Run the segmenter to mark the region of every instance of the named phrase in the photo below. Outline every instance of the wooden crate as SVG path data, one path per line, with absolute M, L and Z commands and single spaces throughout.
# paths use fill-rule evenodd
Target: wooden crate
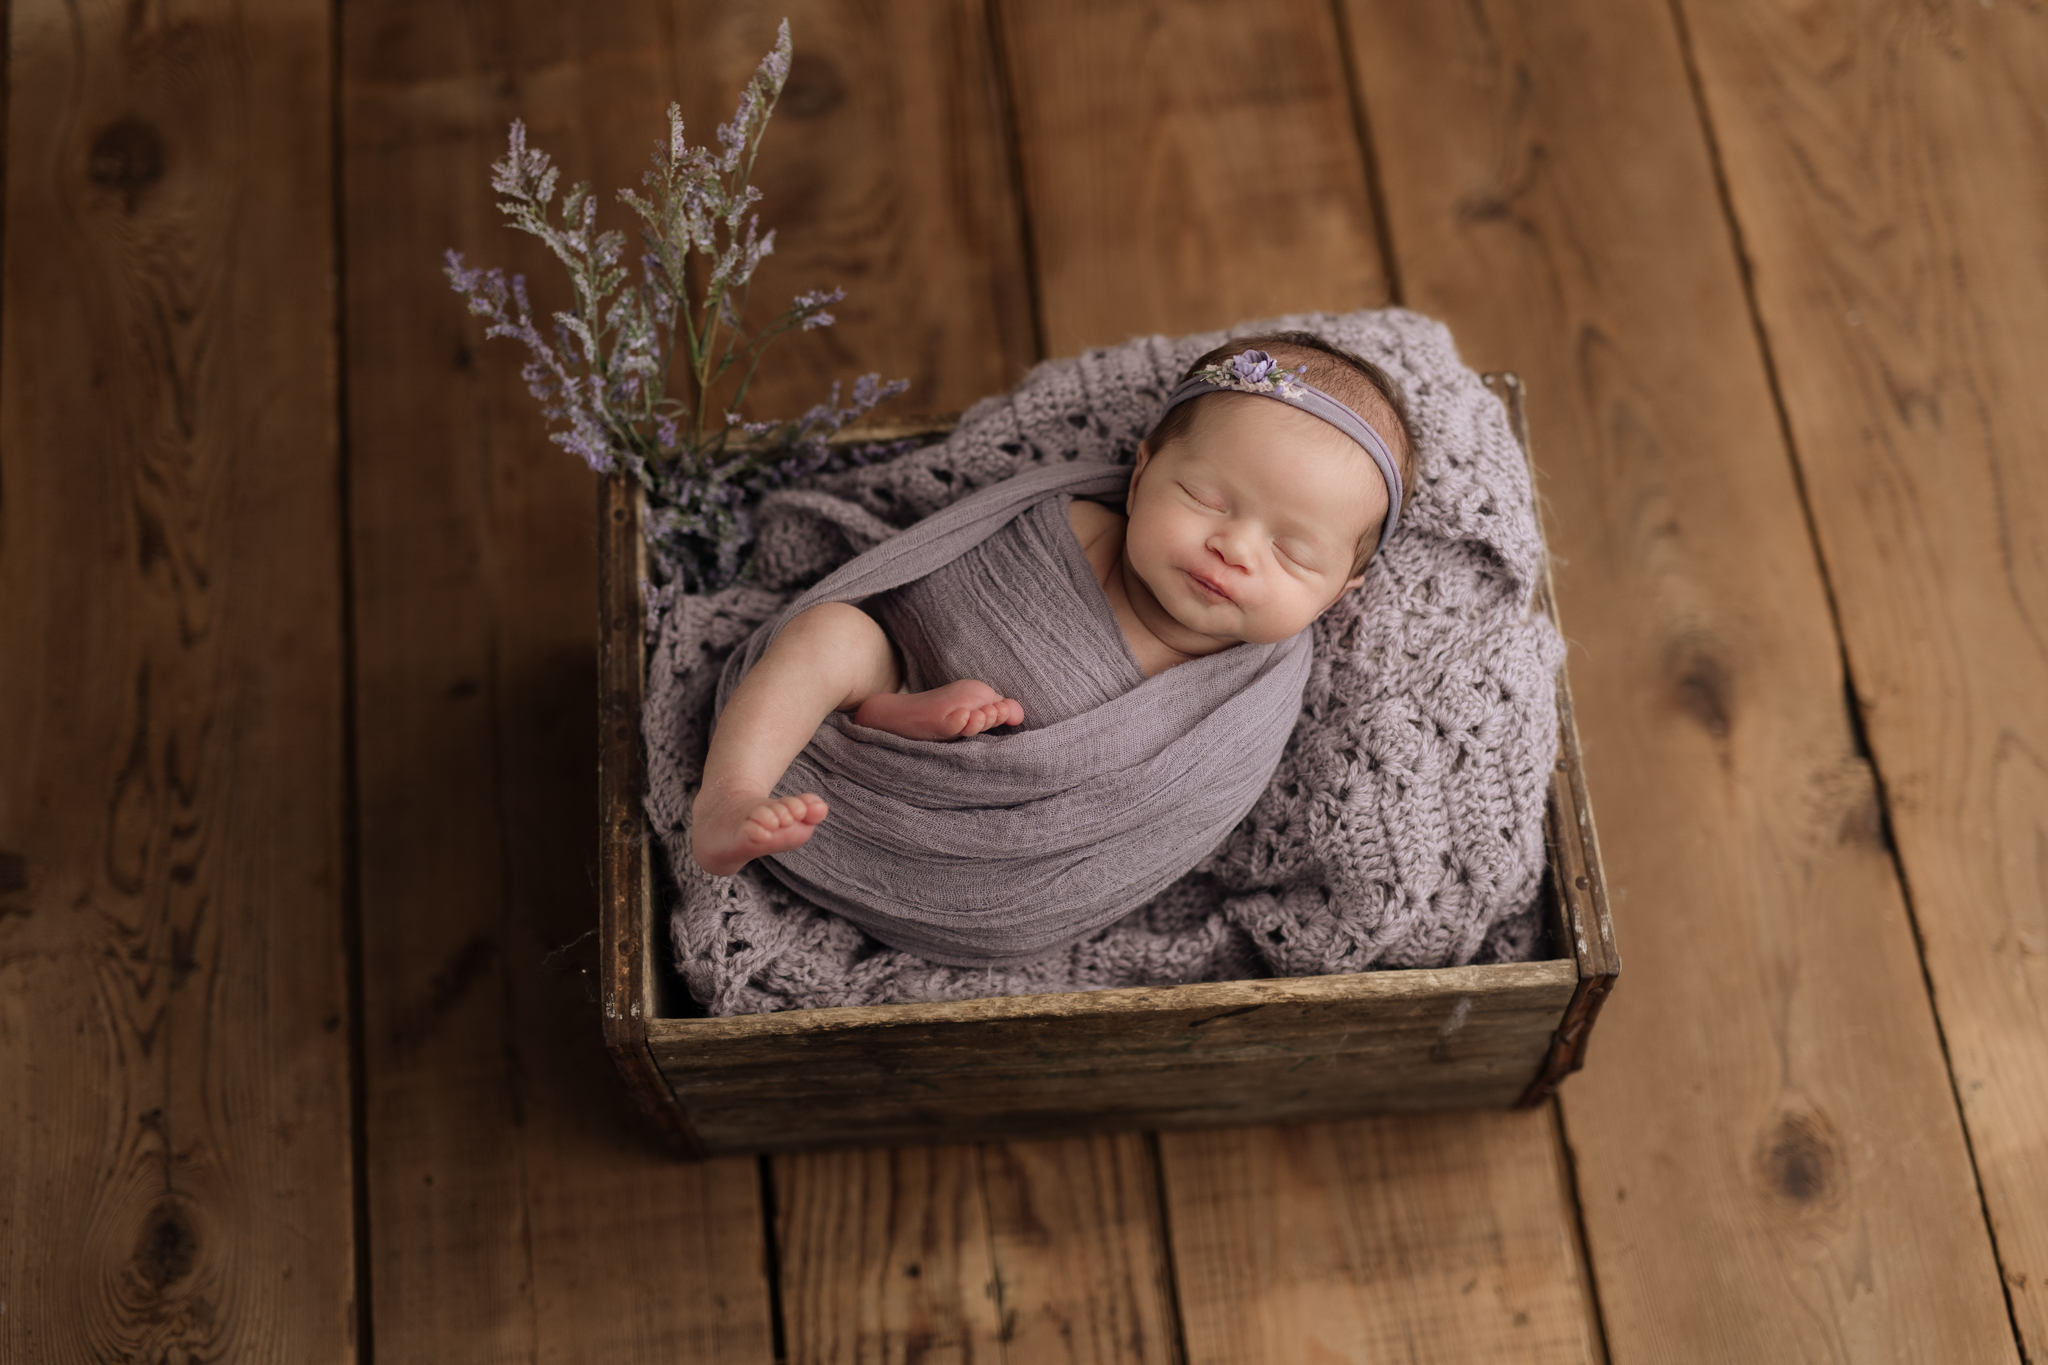
M 1568 687 L 1560 677 L 1560 742 L 1546 818 L 1552 961 L 993 998 L 949 1003 L 846 1007 L 717 1018 L 698 1017 L 670 969 L 653 846 L 642 806 L 645 761 L 637 727 L 645 676 L 639 489 L 620 477 L 601 484 L 600 810 L 602 1015 L 607 1044 L 629 1087 L 680 1155 L 696 1156 L 858 1144 L 951 1141 L 1116 1128 L 1165 1128 L 1320 1119 L 1388 1112 L 1537 1104 L 1583 1062 L 1590 1027 L 1619 969 Z M 1486 376 L 1528 454 L 1521 384 L 1512 375 Z M 1555 618 L 1548 574 L 1538 596 Z

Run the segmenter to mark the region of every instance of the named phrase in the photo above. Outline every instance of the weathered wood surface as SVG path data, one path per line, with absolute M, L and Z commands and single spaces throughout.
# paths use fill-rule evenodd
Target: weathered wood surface
M 774 1161 L 786 1339 L 790 1365 L 839 1360 L 966 1362 L 995 1358 L 1015 1365 L 1171 1362 L 1176 1360 L 1172 1306 L 1152 1161 L 1143 1137 L 1128 1135 L 968 1146 L 873 1149 L 778 1157 Z
M 1040 329 L 1048 355 L 1067 355 L 1143 332 L 1179 334 L 1290 311 L 1343 311 L 1385 303 L 1387 295 L 1349 87 L 1329 7 L 1318 0 L 1282 0 L 1255 6 L 1174 4 L 1161 0 L 1037 3 L 1002 0 L 997 6 L 1008 59 L 1038 290 Z
M 1879 772 L 2009 1293 L 2028 1353 L 2048 1360 L 2048 835 L 2048 403 L 2038 378 L 2048 350 L 2048 19 L 2037 6 L 1854 4 L 1812 13 L 1773 3 L 1683 6 L 1795 451 L 1834 596 L 1857 698 Z
M 782 1303 L 789 1365 L 851 1360 L 959 1365 L 1002 1357 L 1003 1325 L 975 1148 L 963 1146 L 856 1150 L 775 1158 L 775 1236 L 781 1251 Z
M 1095 1128 L 1185 1127 L 1443 1107 L 1506 1107 L 1516 1103 L 1536 1074 L 1579 978 L 1573 962 L 1563 961 L 1156 989 L 1146 988 L 968 1002 L 803 1011 L 774 1016 L 652 1021 L 648 1045 L 708 1151 L 833 1145 L 850 1140 L 925 1141 Z
M 1326 993 L 1299 991 L 1282 982 L 1034 998 L 1049 1007 L 1041 1014 L 1018 1010 L 964 1021 L 920 1006 L 849 1011 L 843 1028 L 696 1036 L 688 1023 L 658 1025 L 650 1047 L 711 1151 L 840 1143 L 853 1131 L 893 1142 L 1099 1128 L 1186 1127 L 1439 1107 L 1506 1107 L 1521 1096 L 1539 1067 L 1578 979 L 1571 963 L 1550 963 L 1320 980 L 1337 986 Z M 1125 995 L 1156 999 L 1157 1008 L 1128 1011 L 1117 1006 Z
M 1577 1241 L 1571 1192 L 1555 1137 L 1556 1114 L 1548 1107 L 1515 1113 L 1450 1115 L 1160 1136 L 1161 1152 L 1171 1174 L 1168 1216 L 1191 1365 L 1260 1361 L 1526 1362 L 1531 1365 L 1602 1360 L 1599 1331 Z M 1561 1165 L 1548 1172 L 1528 1168 L 1529 1149 L 1556 1152 Z
M 598 828 L 597 869 L 598 913 L 595 982 L 605 1044 L 628 1092 L 673 1153 L 690 1158 L 705 1154 L 646 1047 L 646 1020 L 664 1011 L 664 997 L 673 992 L 666 932 L 655 922 L 658 867 L 645 815 L 645 758 L 639 728 L 646 676 L 644 596 L 647 554 L 642 531 L 645 498 L 638 484 L 621 471 L 600 479 L 597 503 L 599 617 L 597 741 Z
M 1159 1205 L 1156 1164 L 1148 1140 L 1137 1133 L 1051 1141 L 1016 1141 L 983 1146 L 980 1161 L 1004 1343 L 1005 1365 L 1175 1365 L 1181 1361 L 1171 1271 Z
M 764 406 L 787 407 L 867 365 L 921 379 L 905 411 L 962 406 L 1047 352 L 1290 307 L 1375 303 L 1386 289 L 1352 109 L 1327 73 L 1355 68 L 1405 301 L 1449 318 L 1472 360 L 1531 380 L 1567 631 L 1631 975 L 1564 1102 L 1614 1359 L 2015 1358 L 1884 832 L 1895 833 L 2014 1311 L 2041 1356 L 2040 784 L 2041 412 L 2041 17 L 2027 5 L 1349 5 L 1349 61 L 1317 7 L 960 5 L 925 9 L 922 66 L 899 64 L 905 12 L 796 10 L 801 75 L 771 137 L 768 218 L 784 230 L 765 294 L 843 282 L 855 298 Z M 555 276 L 498 229 L 483 175 L 511 115 L 602 188 L 631 182 L 672 94 L 707 132 L 768 40 L 777 9 L 273 5 L 260 16 L 20 0 L 11 7 L 0 388 L 0 1358 L 770 1358 L 763 1217 L 753 1162 L 679 1179 L 616 1092 L 574 953 L 541 961 L 589 926 L 591 486 L 538 436 L 509 350 L 480 347 L 436 271 L 444 244 Z M 777 1160 L 777 1211 L 790 1358 L 944 1359 L 922 1321 L 989 1359 L 1178 1359 L 1159 1267 L 1177 1266 L 1186 1360 L 1310 1358 L 1309 1343 L 1396 1360 L 1591 1353 L 1585 1273 L 1571 1271 L 1559 1145 L 1537 1115 L 1165 1136 L 1163 1171 L 1139 1137 Z M 352 866 L 365 891 L 371 1328 L 353 1340 L 342 921 Z M 1016 77 L 1020 146 L 975 143 L 1004 94 L 982 46 L 994 32 Z M 882 1252 L 900 1244 L 949 1287 L 912 1311 Z M 1841 706 L 1840 638 L 1890 809 L 1879 803 Z M 342 299 L 350 468 L 335 466 L 335 298 Z M 1788 432 L 1842 631 L 1830 621 L 1786 463 Z M 342 586 L 353 574 L 361 673 L 345 719 Z M 363 857 L 346 846 L 349 723 L 363 782 Z M 345 46 L 341 141 L 330 143 L 329 37 Z
M 0 379 L 0 1360 L 60 1364 L 114 1360 L 352 1360 L 355 1352 L 344 892 L 343 662 L 327 7 L 287 0 L 256 18 L 226 3 L 162 8 L 20 1 L 11 7 L 4 300 Z
M 508 260 L 531 275 L 540 306 L 560 306 L 559 268 L 500 227 L 487 175 L 513 116 L 526 119 L 534 143 L 601 187 L 633 184 L 674 86 L 663 12 L 646 4 L 568 10 L 533 3 L 479 9 L 370 3 L 343 10 L 346 283 L 363 910 L 370 1270 L 378 1360 L 765 1360 L 773 1337 L 755 1164 L 677 1165 L 667 1158 L 620 1089 L 600 1038 L 591 942 L 595 568 L 592 477 L 545 440 L 510 344 L 484 341 L 440 274 L 440 252 L 460 244 L 476 264 Z
M 1347 309 L 1385 302 L 1387 289 L 1339 31 L 1329 8 L 1305 2 L 1256 7 L 1126 2 L 1107 5 L 1060 3 L 1000 6 L 1014 91 L 1039 289 L 1042 333 L 1054 355 L 1140 333 L 1187 331 L 1295 309 Z M 1379 1125 L 1385 1180 L 1411 1188 L 1419 1222 L 1363 1224 L 1348 1203 L 1300 1235 L 1303 1257 L 1335 1264 L 1344 1246 L 1429 1238 L 1450 1209 L 1489 1219 L 1491 1189 L 1525 1188 L 1557 1217 L 1556 1236 L 1568 1239 L 1571 1221 L 1554 1127 L 1512 1124 L 1472 1153 L 1484 1166 L 1451 1171 L 1437 1161 L 1431 1121 L 1392 1120 Z M 1261 1277 L 1207 1280 L 1214 1301 L 1184 1318 L 1188 1359 L 1305 1360 L 1324 1335 L 1309 1320 L 1273 1315 L 1259 1355 L 1231 1355 L 1244 1340 L 1227 1327 L 1283 1288 Z M 1215 1208 L 1217 1219 L 1262 1227 L 1262 1214 L 1244 1202 L 1243 1188 L 1215 1185 L 1238 1135 L 1191 1132 L 1162 1147 L 1168 1203 Z M 1536 1287 L 1543 1321 L 1575 1321 L 1586 1312 L 1583 1279 L 1554 1276 L 1553 1241 L 1500 1244 L 1499 1278 Z M 1450 1303 L 1468 1277 L 1449 1258 L 1419 1270 L 1407 1293 Z M 1447 1358 L 1501 1338 L 1462 1315 L 1437 1325 Z M 1293 1184 L 1299 1169 L 1282 1178 L 1284 1200 L 1322 1196 Z M 1255 1142 L 1281 1141 L 1268 1129 Z
M 1620 960 L 1614 944 L 1606 884 L 1584 781 L 1582 758 L 1569 681 L 1560 675 L 1557 691 L 1561 741 L 1552 776 L 1545 814 L 1546 872 L 1552 942 L 1573 961 L 1578 979 L 1538 1073 L 1529 1082 L 1520 1103 L 1531 1106 L 1554 1095 L 1564 1079 L 1584 1065 L 1594 1025 L 1620 973 Z M 1547 602 L 1550 595 L 1547 585 L 1541 596 Z
M 1616 1359 L 2012 1359 L 2012 1341 L 1871 772 L 1855 747 L 1833 628 L 1669 10 L 1660 4 L 1491 3 L 1459 8 L 1356 2 L 1350 24 L 1407 302 L 1446 319 L 1475 364 L 1513 362 L 1529 384 L 1584 743 L 1631 981 L 1610 1003 L 1590 1065 L 1562 1094 L 1610 1349 Z

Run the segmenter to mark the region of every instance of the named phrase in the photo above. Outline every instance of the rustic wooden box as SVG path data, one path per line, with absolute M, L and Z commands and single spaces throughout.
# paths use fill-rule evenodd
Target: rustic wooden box
M 720 1018 L 699 1017 L 668 964 L 669 939 L 642 802 L 644 775 L 638 720 L 645 676 L 639 489 L 617 477 L 600 489 L 600 921 L 601 1001 L 606 1042 L 630 1088 L 680 1154 L 697 1156 L 856 1144 L 952 1141 L 1117 1128 L 1162 1128 L 1323 1119 L 1380 1112 L 1517 1106 L 1541 1102 L 1583 1059 L 1590 1027 L 1619 969 L 1568 687 L 1560 678 L 1560 746 L 1546 816 L 1552 961 L 806 1011 Z M 1527 454 L 1521 386 L 1513 375 L 1487 376 Z M 1547 577 L 1538 594 L 1555 615 Z

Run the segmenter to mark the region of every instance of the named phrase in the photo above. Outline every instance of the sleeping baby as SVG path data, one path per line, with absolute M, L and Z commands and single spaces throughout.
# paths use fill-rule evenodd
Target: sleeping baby
M 1030 954 L 1121 914 L 1185 872 L 1249 809 L 1279 758 L 1307 676 L 1310 624 L 1363 579 L 1364 566 L 1395 530 L 1414 450 L 1399 392 L 1381 369 L 1306 332 L 1237 339 L 1194 362 L 1129 467 L 1072 463 L 1035 469 L 973 494 L 846 565 L 765 626 L 728 669 L 691 826 L 692 853 L 706 872 L 726 876 L 755 859 L 812 901 L 850 915 L 884 942 L 968 966 Z M 1015 909 L 1055 904 L 1050 928 L 1020 934 Z M 1137 836 L 1126 854 L 1171 843 L 1172 856 L 1116 856 L 1119 829 Z M 844 825 L 845 848 L 809 853 L 803 846 Z

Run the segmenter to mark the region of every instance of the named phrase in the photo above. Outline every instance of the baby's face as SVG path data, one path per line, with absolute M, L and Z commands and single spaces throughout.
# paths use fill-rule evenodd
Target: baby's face
M 1221 394 L 1187 433 L 1156 452 L 1142 445 L 1132 480 L 1125 537 L 1126 568 L 1140 578 L 1170 622 L 1146 621 L 1167 643 L 1190 653 L 1207 653 L 1239 642 L 1268 643 L 1284 640 L 1304 629 L 1347 589 L 1363 581 L 1351 572 L 1361 539 L 1386 514 L 1386 492 L 1367 453 L 1331 425 L 1279 402 L 1257 396 Z M 1175 626 L 1186 633 L 1180 642 L 1168 637 Z

